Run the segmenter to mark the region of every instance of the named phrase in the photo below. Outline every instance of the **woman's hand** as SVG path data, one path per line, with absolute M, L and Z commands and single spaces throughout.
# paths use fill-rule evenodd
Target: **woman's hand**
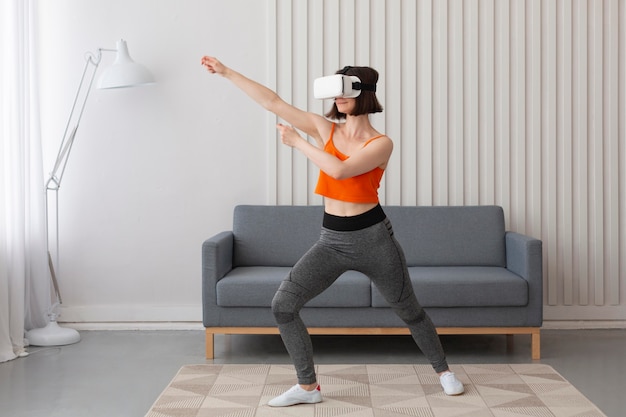
M 206 67 L 206 68 L 210 73 L 224 76 L 228 68 L 224 65 L 217 59 L 215 57 L 205 56 L 201 59 L 201 64 Z
M 279 123 L 276 127 L 280 132 L 281 136 L 281 140 L 284 144 L 293 148 L 300 140 L 304 140 L 296 130 L 291 126 L 287 126 Z

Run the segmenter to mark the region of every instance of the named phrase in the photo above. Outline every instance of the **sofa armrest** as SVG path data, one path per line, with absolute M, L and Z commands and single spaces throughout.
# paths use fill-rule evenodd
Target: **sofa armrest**
M 529 314 L 528 319 L 529 321 L 528 326 L 541 326 L 543 318 L 543 271 L 542 248 L 542 241 L 538 239 L 515 232 L 506 232 L 505 239 L 507 269 L 523 278 L 528 282 L 529 292 L 529 299 L 528 306 Z
M 202 248 L 203 282 L 205 278 L 211 280 L 213 286 L 232 269 L 234 234 L 230 231 L 226 231 L 218 234 L 204 241 Z
M 224 277 L 228 272 L 232 270 L 234 236 L 231 230 L 217 234 L 203 242 L 202 249 L 202 290 L 203 322 L 205 327 L 209 327 L 215 325 L 217 306 L 216 286 L 218 281 Z

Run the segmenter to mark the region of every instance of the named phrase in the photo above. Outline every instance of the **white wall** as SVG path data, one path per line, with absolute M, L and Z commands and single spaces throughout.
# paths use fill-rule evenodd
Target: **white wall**
M 544 243 L 545 308 L 547 320 L 626 321 L 626 170 L 626 0 L 589 1 L 489 0 L 479 1 L 347 0 L 293 1 L 285 0 L 193 1 L 40 1 L 42 52 L 42 118 L 49 159 L 55 151 L 82 63 L 82 52 L 126 38 L 133 58 L 151 67 L 159 81 L 155 86 L 117 91 L 93 91 L 62 192 L 62 283 L 67 321 L 198 321 L 200 317 L 200 245 L 203 239 L 230 226 L 232 207 L 238 203 L 320 204 L 312 190 L 318 170 L 275 140 L 274 117 L 259 109 L 225 81 L 204 73 L 197 62 L 203 53 L 215 54 L 232 66 L 278 90 L 288 100 L 319 113 L 323 106 L 309 96 L 312 79 L 348 64 L 372 65 L 382 72 L 379 94 L 386 111 L 373 122 L 395 140 L 395 152 L 380 195 L 385 204 L 426 205 L 498 204 L 505 208 L 508 228 L 541 238 Z
M 251 78 L 266 80 L 267 19 L 266 2 L 242 0 L 217 1 L 119 0 L 59 0 L 39 1 L 42 133 L 45 151 L 45 173 L 51 169 L 84 64 L 83 54 L 101 47 L 114 49 L 116 40 L 125 38 L 132 58 L 150 68 L 158 81 L 155 85 L 121 90 L 92 90 L 59 195 L 60 205 L 60 282 L 64 304 L 62 320 L 76 322 L 119 321 L 200 321 L 200 247 L 204 239 L 231 226 L 233 205 L 241 203 L 262 204 L 268 202 L 266 114 L 223 79 L 208 74 L 199 63 L 203 54 L 215 54 L 232 66 L 243 69 Z M 100 70 L 112 63 L 116 54 L 105 52 Z

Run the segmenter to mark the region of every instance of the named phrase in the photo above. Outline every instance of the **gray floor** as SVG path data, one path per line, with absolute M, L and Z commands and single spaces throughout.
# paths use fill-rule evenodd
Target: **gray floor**
M 15 417 L 127 417 L 144 416 L 156 398 L 182 365 L 205 363 L 203 331 L 83 331 L 81 343 L 63 347 L 42 348 L 31 347 L 31 356 L 0 364 L 0 416 Z M 551 365 L 610 417 L 626 417 L 626 330 L 543 330 L 542 335 L 542 363 Z M 317 363 L 427 363 L 410 338 L 403 336 L 315 336 L 314 341 Z M 504 336 L 443 336 L 442 340 L 450 363 L 531 363 L 529 336 L 516 336 L 513 347 L 507 349 Z M 216 336 L 216 363 L 290 363 L 279 336 Z

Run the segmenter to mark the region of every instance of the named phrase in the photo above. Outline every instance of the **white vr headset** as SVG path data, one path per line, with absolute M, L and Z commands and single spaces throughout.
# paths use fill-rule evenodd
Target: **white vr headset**
M 340 74 L 335 75 L 322 77 L 314 80 L 314 97 L 317 99 L 327 99 L 343 97 L 344 98 L 354 98 L 359 96 L 363 90 L 376 92 L 376 84 L 363 84 L 358 77 Z

